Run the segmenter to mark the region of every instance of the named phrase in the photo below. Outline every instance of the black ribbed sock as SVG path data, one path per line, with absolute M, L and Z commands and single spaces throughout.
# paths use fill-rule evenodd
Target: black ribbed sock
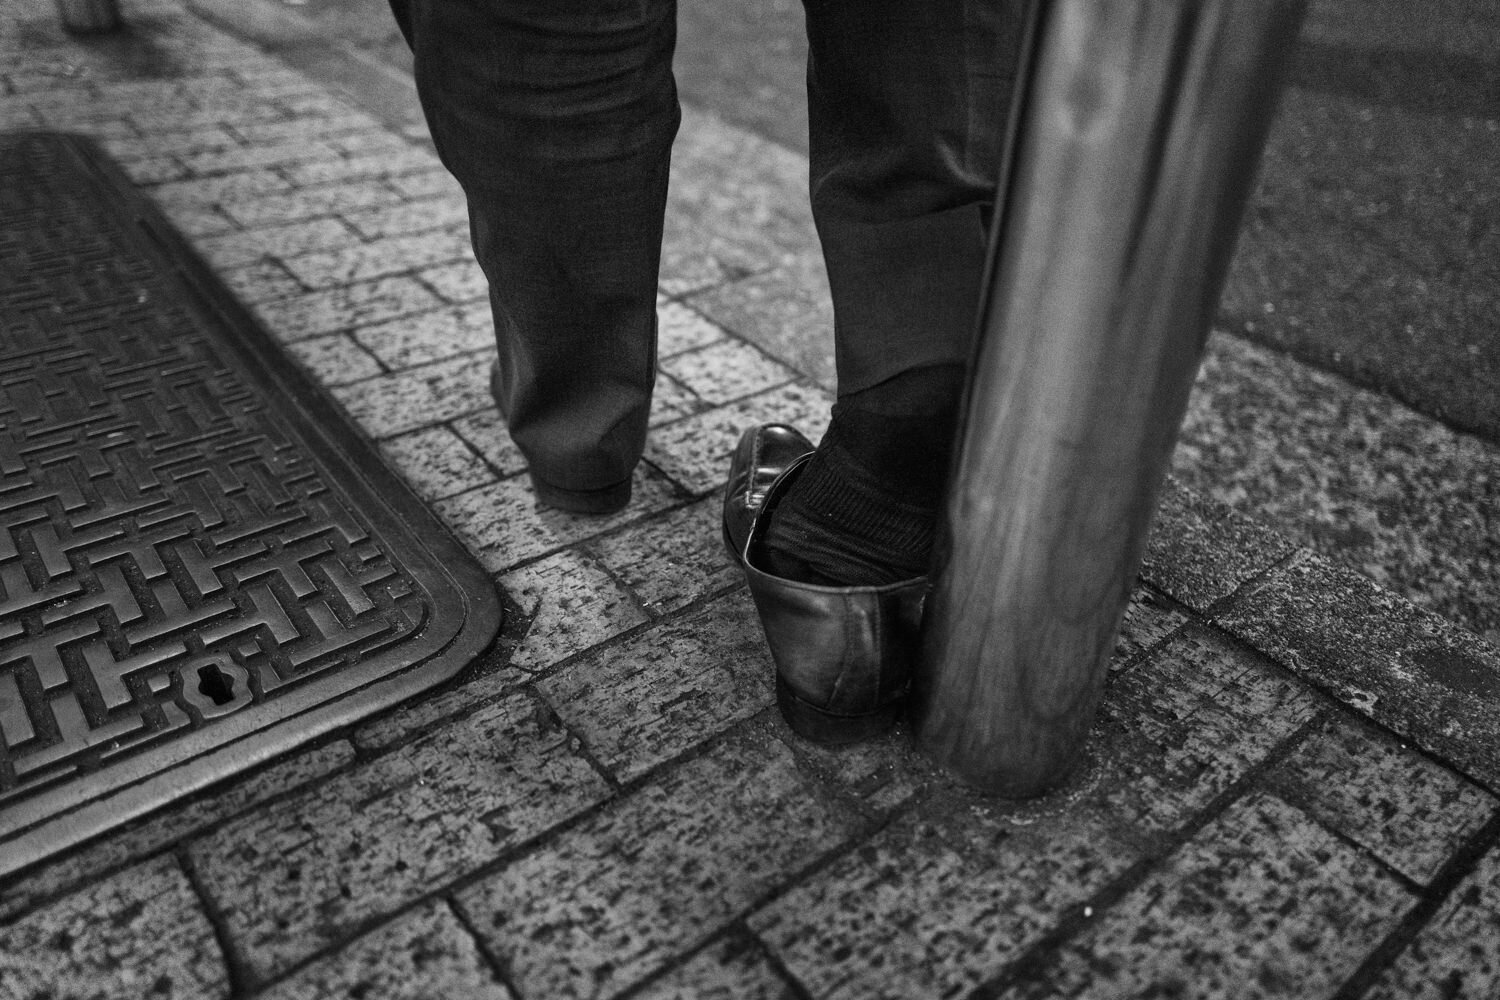
M 842 398 L 834 408 L 831 426 L 808 465 L 772 513 L 761 551 L 763 568 L 776 575 L 822 585 L 865 586 L 897 582 L 927 574 L 936 522 L 949 463 L 963 374 L 962 366 L 942 366 L 912 371 L 864 392 Z

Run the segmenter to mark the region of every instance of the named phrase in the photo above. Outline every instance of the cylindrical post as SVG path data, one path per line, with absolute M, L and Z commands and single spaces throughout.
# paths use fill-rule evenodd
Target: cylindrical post
M 63 26 L 70 32 L 78 34 L 98 34 L 116 30 L 121 23 L 117 0 L 56 0 Z
M 930 757 L 980 789 L 1014 798 L 1039 794 L 1059 784 L 1076 764 L 1092 721 L 1156 500 L 1198 365 L 1274 106 L 1281 68 L 1301 20 L 1304 0 L 1043 0 L 1033 26 L 1029 62 L 999 197 L 999 215 L 954 476 L 940 532 L 913 715 L 918 744 Z

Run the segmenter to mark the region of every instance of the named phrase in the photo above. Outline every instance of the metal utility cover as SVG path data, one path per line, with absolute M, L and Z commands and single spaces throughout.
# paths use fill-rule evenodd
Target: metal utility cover
M 382 461 L 336 405 L 296 368 L 126 178 L 91 145 L 76 137 L 26 132 L 0 137 L 0 874 L 5 874 L 451 677 L 492 641 L 500 622 L 500 599 L 489 576 Z

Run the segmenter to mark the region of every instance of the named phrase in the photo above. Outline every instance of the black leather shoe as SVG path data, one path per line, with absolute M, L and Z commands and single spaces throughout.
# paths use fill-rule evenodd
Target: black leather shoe
M 920 631 L 928 580 L 925 576 L 882 586 L 838 587 L 804 583 L 772 575 L 757 567 L 759 547 L 772 511 L 805 466 L 806 456 L 793 462 L 765 492 L 741 550 L 746 577 L 777 669 L 777 706 L 795 733 L 811 741 L 829 744 L 846 743 L 877 736 L 889 729 L 903 710 L 920 648 Z
M 725 546 L 732 560 L 742 564 L 745 544 L 753 521 L 764 501 L 769 487 L 794 461 L 812 452 L 815 446 L 797 430 L 785 424 L 766 424 L 749 428 L 743 433 L 732 458 L 723 506 L 723 534 Z

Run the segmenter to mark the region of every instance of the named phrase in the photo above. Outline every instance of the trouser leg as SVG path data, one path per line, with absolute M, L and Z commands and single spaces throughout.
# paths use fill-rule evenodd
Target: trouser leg
M 862 392 L 904 372 L 923 366 L 966 363 L 973 333 L 986 247 L 984 217 L 994 195 L 1004 123 L 1014 79 L 1022 12 L 1016 0 L 805 0 L 809 41 L 808 76 L 812 209 L 826 260 L 833 297 L 840 397 Z
M 526 457 L 542 501 L 569 509 L 617 506 L 628 494 L 630 474 L 643 451 L 655 363 L 655 299 L 671 144 L 680 119 L 670 64 L 675 37 L 675 0 L 391 0 L 396 17 L 413 48 L 419 94 L 439 155 L 467 193 L 475 254 L 489 281 L 500 358 L 492 386 L 513 438 Z
M 771 519 L 765 542 L 765 567 L 777 575 L 827 585 L 885 584 L 925 574 L 951 450 L 980 293 L 986 249 L 986 219 L 992 202 L 1019 40 L 1021 11 L 998 0 L 934 0 L 921 4 L 891 0 L 806 0 L 810 53 L 808 73 L 812 204 L 833 293 L 838 394 L 828 434 Z

